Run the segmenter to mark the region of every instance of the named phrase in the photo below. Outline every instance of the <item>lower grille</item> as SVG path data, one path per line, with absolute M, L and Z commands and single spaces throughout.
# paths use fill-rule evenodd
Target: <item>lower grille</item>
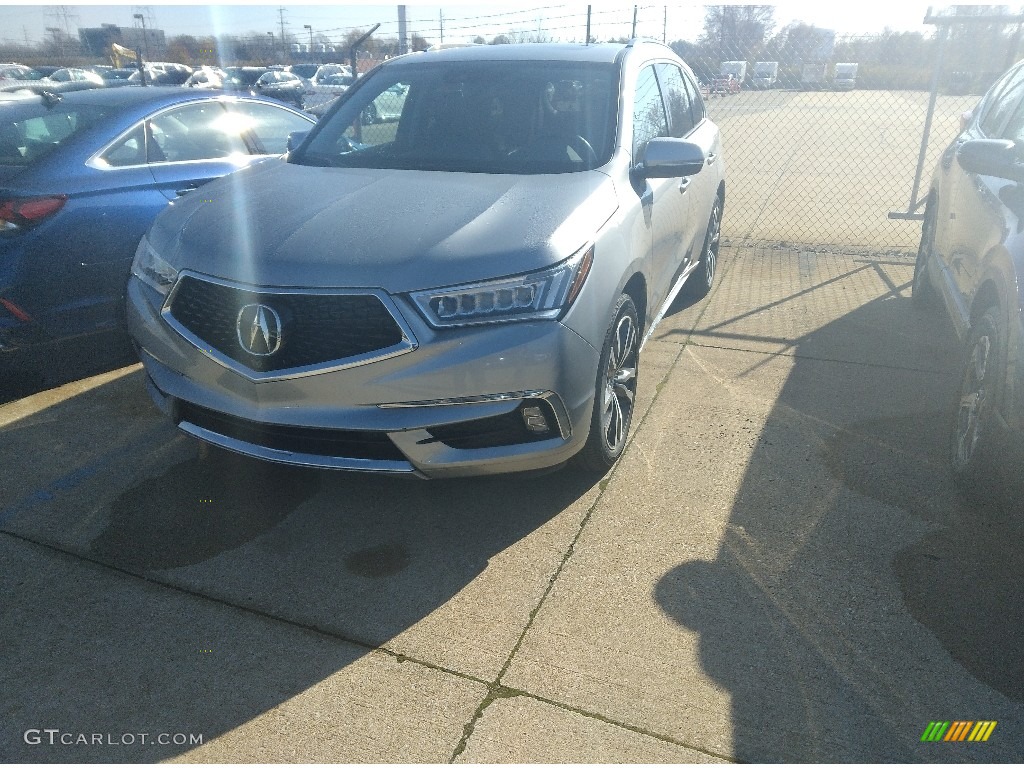
M 243 419 L 211 410 L 183 401 L 178 401 L 177 421 L 185 421 L 212 432 L 251 444 L 274 450 L 328 457 L 385 461 L 407 461 L 386 434 L 377 432 L 304 427 L 270 424 Z

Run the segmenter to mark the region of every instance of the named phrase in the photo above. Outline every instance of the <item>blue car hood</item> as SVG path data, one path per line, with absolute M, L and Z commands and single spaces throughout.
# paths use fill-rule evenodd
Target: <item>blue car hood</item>
M 149 236 L 155 250 L 175 267 L 250 284 L 301 287 L 377 287 L 395 293 L 481 280 L 543 268 L 566 258 L 593 239 L 597 231 L 615 212 L 617 203 L 612 179 L 598 171 L 551 175 L 500 175 L 425 171 L 344 169 L 301 166 L 274 159 L 210 183 L 174 204 L 158 218 Z

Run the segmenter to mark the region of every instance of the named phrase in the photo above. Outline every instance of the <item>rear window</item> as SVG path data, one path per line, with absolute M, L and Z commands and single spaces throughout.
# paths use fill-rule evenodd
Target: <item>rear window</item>
M 108 110 L 104 107 L 92 105 L 84 106 L 48 108 L 41 104 L 26 105 L 22 104 L 8 104 L 0 108 L 0 165 L 28 167 L 32 165 L 51 153 L 74 136 L 88 130 L 103 118 Z

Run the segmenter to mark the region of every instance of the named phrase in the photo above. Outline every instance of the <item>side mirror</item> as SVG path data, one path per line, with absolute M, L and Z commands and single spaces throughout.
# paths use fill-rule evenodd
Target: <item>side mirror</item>
M 976 139 L 964 143 L 957 149 L 956 158 L 961 167 L 968 172 L 1016 181 L 1024 182 L 1024 168 L 1016 143 L 1009 140 L 985 139 Z
M 296 131 L 288 134 L 286 144 L 287 151 L 290 152 L 294 150 L 305 140 L 309 133 L 309 131 Z
M 693 142 L 675 138 L 660 137 L 649 140 L 640 163 L 635 167 L 635 171 L 644 178 L 675 178 L 695 175 L 703 168 L 707 158 L 702 148 Z

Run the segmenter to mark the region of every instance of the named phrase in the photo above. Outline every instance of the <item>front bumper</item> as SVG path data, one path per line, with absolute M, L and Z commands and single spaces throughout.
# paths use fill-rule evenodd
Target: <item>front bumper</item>
M 331 469 L 413 475 L 428 478 L 491 474 L 541 469 L 564 463 L 585 445 L 591 420 L 599 352 L 568 327 L 551 320 L 436 330 L 427 325 L 411 305 L 397 297 L 395 303 L 416 341 L 415 349 L 399 356 L 344 368 L 283 379 L 255 380 L 225 366 L 170 327 L 160 314 L 160 295 L 134 278 L 128 288 L 128 324 L 145 366 L 152 399 L 184 432 L 229 450 L 270 461 Z M 522 409 L 539 409 L 549 431 L 532 433 L 525 425 Z

